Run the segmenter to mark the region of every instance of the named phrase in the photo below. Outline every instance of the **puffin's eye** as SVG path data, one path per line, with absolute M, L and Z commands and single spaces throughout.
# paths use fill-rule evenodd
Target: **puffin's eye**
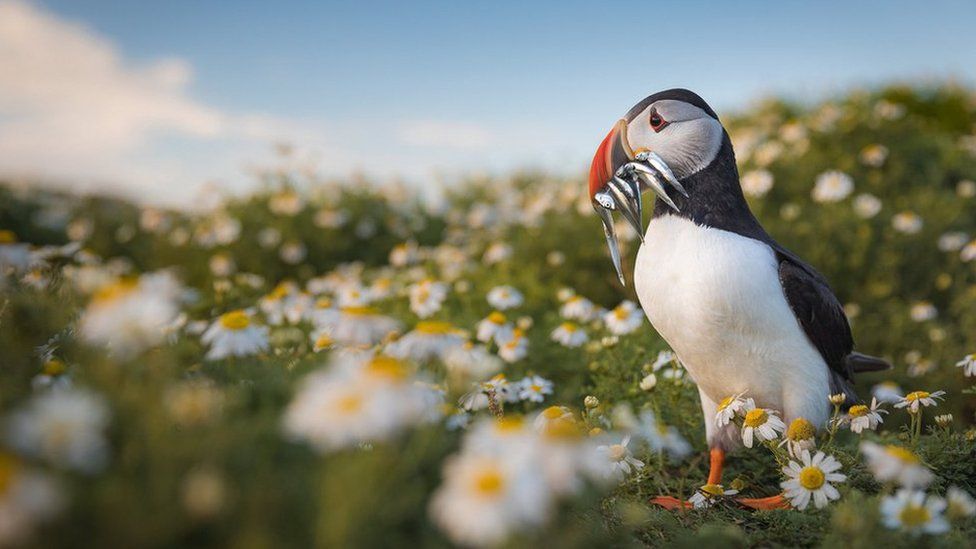
M 651 113 L 650 120 L 650 124 L 652 128 L 655 132 L 659 132 L 670 123 L 665 120 L 655 111 Z

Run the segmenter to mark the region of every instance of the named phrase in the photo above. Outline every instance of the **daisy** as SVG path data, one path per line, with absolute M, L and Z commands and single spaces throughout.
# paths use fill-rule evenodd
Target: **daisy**
M 511 246 L 503 243 L 494 243 L 487 248 L 482 259 L 486 265 L 490 265 L 501 262 L 511 257 L 513 251 Z
M 269 345 L 269 329 L 265 326 L 254 325 L 249 314 L 243 310 L 236 310 L 221 315 L 203 334 L 201 338 L 202 342 L 209 345 L 210 349 L 206 355 L 206 360 L 218 360 L 231 356 L 249 356 L 266 350 Z
M 560 315 L 568 319 L 577 320 L 581 322 L 588 322 L 593 319 L 597 311 L 597 307 L 589 300 L 584 297 L 578 295 L 574 295 L 565 301 L 560 310 Z
M 966 232 L 953 231 L 944 233 L 940 236 L 937 242 L 937 246 L 940 251 L 947 252 L 956 252 L 962 249 L 970 240 L 969 236 Z
M 342 345 L 359 346 L 369 346 L 377 344 L 390 334 L 400 329 L 400 324 L 393 318 L 380 314 L 378 310 L 365 306 L 353 306 L 351 307 L 341 307 L 336 315 L 332 316 L 320 325 L 321 329 L 329 331 L 335 342 Z
M 768 170 L 762 169 L 748 171 L 741 177 L 740 182 L 743 191 L 746 195 L 759 198 L 767 194 L 772 187 L 774 180 L 773 176 Z
M 961 520 L 976 515 L 976 500 L 967 492 L 955 486 L 950 486 L 946 494 L 946 498 L 947 506 L 946 513 L 949 518 L 953 520 Z
M 410 241 L 395 246 L 391 251 L 389 257 L 389 263 L 395 267 L 405 267 L 417 263 L 420 259 L 420 255 L 418 246 L 416 242 Z
M 53 389 L 64 389 L 72 386 L 71 376 L 67 374 L 68 368 L 64 362 L 55 358 L 45 361 L 40 374 L 36 375 L 31 381 L 31 385 L 34 390 Z
M 645 466 L 644 462 L 633 457 L 628 447 L 631 437 L 626 435 L 620 443 L 616 444 L 598 446 L 597 451 L 601 453 L 608 461 L 609 467 L 606 471 L 607 478 L 618 482 L 631 475 Z
M 963 368 L 963 372 L 965 376 L 970 377 L 976 376 L 976 353 L 966 355 L 961 361 L 956 363 L 956 367 Z
M 507 362 L 512 363 L 522 359 L 528 354 L 528 341 L 521 329 L 516 328 L 503 335 L 496 334 L 496 342 L 499 346 L 498 355 Z
M 913 391 L 905 396 L 898 402 L 893 405 L 897 408 L 908 408 L 909 413 L 913 414 L 917 414 L 921 407 L 937 406 L 937 400 L 944 399 L 945 391 L 936 391 L 932 393 L 924 391 Z
M 500 544 L 514 532 L 543 524 L 551 514 L 552 496 L 541 470 L 533 462 L 471 453 L 461 453 L 445 460 L 443 484 L 431 496 L 429 509 L 431 518 L 455 544 L 474 546 L 490 546 Z
M 553 390 L 553 383 L 539 376 L 524 377 L 519 383 L 519 399 L 535 402 L 543 402 L 546 395 L 552 394 Z
M 948 428 L 951 424 L 954 418 L 952 414 L 942 414 L 941 415 L 937 415 L 934 419 L 937 425 L 943 428 Z
M 866 459 L 868 467 L 872 472 L 877 480 L 883 482 L 895 482 L 905 487 L 914 488 L 923 488 L 933 481 L 934 476 L 922 463 L 919 457 L 908 449 L 893 445 L 882 445 L 869 441 L 861 442 L 860 448 Z
M 488 303 L 497 310 L 505 310 L 518 307 L 522 305 L 524 301 L 523 295 L 517 290 L 510 286 L 498 286 L 491 289 L 488 293 L 486 298 Z
M 573 348 L 581 346 L 589 340 L 588 336 L 584 330 L 580 328 L 577 324 L 567 321 L 559 325 L 551 334 L 551 339 L 566 347 Z
M 95 293 L 79 320 L 79 330 L 81 337 L 91 343 L 106 346 L 113 353 L 122 357 L 128 357 L 162 342 L 166 334 L 166 329 L 177 317 L 180 311 L 178 303 L 182 289 L 173 276 L 165 272 L 142 275 L 137 279 L 123 279 L 103 287 Z
M 923 533 L 932 534 L 940 534 L 949 530 L 949 525 L 942 514 L 946 507 L 946 503 L 943 499 L 933 496 L 926 497 L 925 493 L 921 491 L 903 489 L 890 496 L 884 497 L 880 504 L 880 509 L 883 523 L 890 529 L 900 529 L 916 536 Z
M 645 376 L 639 383 L 639 387 L 641 390 L 649 392 L 656 386 L 657 382 L 657 378 L 654 373 L 650 373 Z
M 505 327 L 511 328 L 506 316 L 502 313 L 498 311 L 494 311 L 485 318 L 478 322 L 476 326 L 476 340 L 486 343 L 493 340 L 498 332 Z
M 723 498 L 738 494 L 738 490 L 731 489 L 727 490 L 720 484 L 713 484 L 709 483 L 702 486 L 689 498 L 688 502 L 692 504 L 693 508 L 698 509 L 704 509 L 710 507 Z
M 786 430 L 786 424 L 780 419 L 775 411 L 763 408 L 754 407 L 746 411 L 743 419 L 743 423 L 741 435 L 743 443 L 747 448 L 752 448 L 754 440 L 763 441 L 769 441 L 777 439 L 780 433 Z
M 815 449 L 816 441 L 816 429 L 812 423 L 804 418 L 798 417 L 791 422 L 786 432 L 783 440 L 778 446 L 786 445 L 789 453 L 793 457 L 799 459 L 803 452 L 808 452 Z
M 108 459 L 108 442 L 104 434 L 109 422 L 109 409 L 103 399 L 96 394 L 82 389 L 66 389 L 68 390 L 43 392 L 34 397 L 12 415 L 7 426 L 6 438 L 11 447 L 26 455 L 42 459 L 56 466 L 80 471 L 86 473 L 94 473 L 103 469 Z
M 373 301 L 371 293 L 361 285 L 359 279 L 341 284 L 335 290 L 336 304 L 340 307 L 356 307 L 367 306 Z
M 852 432 L 860 434 L 864 429 L 875 430 L 883 421 L 881 414 L 889 413 L 887 411 L 879 408 L 877 398 L 873 398 L 870 407 L 862 404 L 851 406 L 845 419 L 849 425 Z
M 715 420 L 717 427 L 723 427 L 729 424 L 735 416 L 744 416 L 747 411 L 755 408 L 755 403 L 753 399 L 749 398 L 743 399 L 744 392 L 724 398 L 718 405 Z
M 408 290 L 410 303 L 410 308 L 419 318 L 427 318 L 441 309 L 443 303 L 447 297 L 448 288 L 447 284 L 427 279 L 410 286 Z
M 828 501 L 837 499 L 841 496 L 837 490 L 831 483 L 845 482 L 847 476 L 837 472 L 842 466 L 835 458 L 818 451 L 811 459 L 810 451 L 803 449 L 799 462 L 791 460 L 787 467 L 781 469 L 789 479 L 781 483 L 785 497 L 789 499 L 792 506 L 803 511 L 809 504 L 812 499 L 816 508 L 821 508 L 827 505 Z
M 935 319 L 938 315 L 938 310 L 933 304 L 927 301 L 921 301 L 913 304 L 910 310 L 910 315 L 913 321 L 918 322 L 923 322 Z
M 671 350 L 661 350 L 658 354 L 654 362 L 650 366 L 651 371 L 656 372 L 662 368 L 676 361 L 676 356 Z
M 856 214 L 863 219 L 870 219 L 877 215 L 881 210 L 883 205 L 881 200 L 877 197 L 868 193 L 863 193 L 855 197 L 853 201 L 853 207 Z
M 876 168 L 882 166 L 887 158 L 889 153 L 888 148 L 880 144 L 872 144 L 863 148 L 859 154 L 859 159 L 864 165 Z
M 27 467 L 14 456 L 0 452 L 0 478 L 3 482 L 0 486 L 0 546 L 8 547 L 25 545 L 37 526 L 54 518 L 64 508 L 65 500 L 61 488 L 50 476 Z
M 819 175 L 816 179 L 815 185 L 812 194 L 814 200 L 821 203 L 836 202 L 842 200 L 852 193 L 854 186 L 852 178 L 848 175 L 839 171 L 827 171 Z
M 462 346 L 465 342 L 465 333 L 448 322 L 436 321 L 420 321 L 414 329 L 387 346 L 386 351 L 390 356 L 402 359 L 409 359 L 419 362 L 426 362 L 435 358 L 442 359 L 450 350 Z
M 625 300 L 612 310 L 603 315 L 604 322 L 611 333 L 618 335 L 622 335 L 631 333 L 637 330 L 643 322 L 644 318 L 643 312 L 631 301 Z
M 517 383 L 510 383 L 507 379 L 504 374 L 497 374 L 488 381 L 476 384 L 475 389 L 463 395 L 459 400 L 458 404 L 461 409 L 468 411 L 476 411 L 488 408 L 490 403 L 489 397 L 489 393 L 493 393 L 497 402 L 517 402 L 519 399 L 519 387 Z
M 691 445 L 680 434 L 675 428 L 658 421 L 651 410 L 645 410 L 641 414 L 639 419 L 633 427 L 635 434 L 644 440 L 653 452 L 665 452 L 677 459 L 681 459 L 691 453 Z

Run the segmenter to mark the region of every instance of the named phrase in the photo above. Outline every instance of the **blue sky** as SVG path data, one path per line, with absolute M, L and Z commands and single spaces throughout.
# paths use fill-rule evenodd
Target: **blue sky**
M 833 2 L 525 2 L 273 2 L 0 0 L 0 6 L 35 31 L 19 37 L 12 52 L 49 50 L 64 42 L 64 56 L 26 60 L 8 70 L 37 80 L 37 88 L 72 95 L 91 78 L 91 116 L 73 115 L 89 108 L 89 102 L 59 96 L 48 109 L 33 90 L 28 98 L 0 92 L 0 153 L 21 159 L 14 163 L 0 161 L 0 170 L 30 176 L 32 169 L 51 180 L 86 179 L 85 188 L 105 188 L 173 204 L 190 200 L 206 180 L 235 191 L 248 187 L 247 167 L 270 162 L 269 141 L 291 141 L 327 175 L 358 171 L 384 178 L 399 175 L 421 185 L 436 173 L 448 179 L 461 173 L 540 167 L 570 173 L 583 170 L 594 147 L 613 121 L 644 95 L 669 87 L 689 87 L 702 95 L 722 114 L 770 93 L 811 100 L 848 87 L 897 80 L 952 77 L 971 84 L 976 78 L 976 56 L 971 27 L 976 18 L 976 3 L 962 0 L 920 3 L 899 1 Z M 69 118 L 88 128 L 61 150 L 33 151 L 8 131 L 6 148 L 2 123 L 14 119 L 30 127 L 36 143 L 51 143 L 36 127 L 64 128 Z M 103 140 L 99 133 L 103 121 L 113 132 Z

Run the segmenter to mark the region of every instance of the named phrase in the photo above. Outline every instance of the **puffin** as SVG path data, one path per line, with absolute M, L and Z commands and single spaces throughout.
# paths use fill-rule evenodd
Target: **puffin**
M 847 406 L 859 401 L 853 385 L 854 374 L 891 368 L 885 360 L 856 352 L 848 318 L 824 276 L 795 254 L 775 241 L 752 213 L 742 191 L 732 141 L 715 111 L 697 94 L 686 89 L 671 89 L 652 94 L 636 104 L 616 123 L 597 148 L 589 174 L 589 198 L 602 223 L 612 261 L 621 284 L 625 284 L 613 215 L 618 212 L 641 238 L 633 273 L 634 288 L 643 310 L 654 329 L 666 341 L 697 386 L 703 411 L 710 466 L 707 484 L 720 484 L 726 453 L 741 446 L 740 432 L 734 422 L 719 428 L 714 420 L 722 400 L 737 394 L 754 399 L 756 406 L 780 411 L 787 425 L 801 416 L 820 429 L 827 425 L 832 408 L 828 395 L 843 394 Z M 789 507 L 782 494 L 773 497 L 737 500 L 754 509 L 776 509 Z M 644 231 L 642 194 L 649 189 L 655 196 L 648 227 Z M 666 508 L 689 507 L 688 502 L 664 496 L 651 501 Z

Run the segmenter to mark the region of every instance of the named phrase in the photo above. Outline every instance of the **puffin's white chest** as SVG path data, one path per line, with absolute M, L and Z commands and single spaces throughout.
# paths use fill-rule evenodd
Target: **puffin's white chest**
M 670 345 L 704 394 L 716 402 L 732 394 L 745 391 L 760 405 L 777 409 L 789 416 L 803 415 L 816 422 L 822 412 L 828 390 L 827 367 L 819 353 L 808 340 L 786 301 L 778 278 L 778 265 L 773 250 L 764 243 L 726 231 L 700 226 L 689 220 L 674 216 L 664 216 L 651 221 L 643 244 L 637 256 L 634 280 L 640 302 L 652 325 Z

